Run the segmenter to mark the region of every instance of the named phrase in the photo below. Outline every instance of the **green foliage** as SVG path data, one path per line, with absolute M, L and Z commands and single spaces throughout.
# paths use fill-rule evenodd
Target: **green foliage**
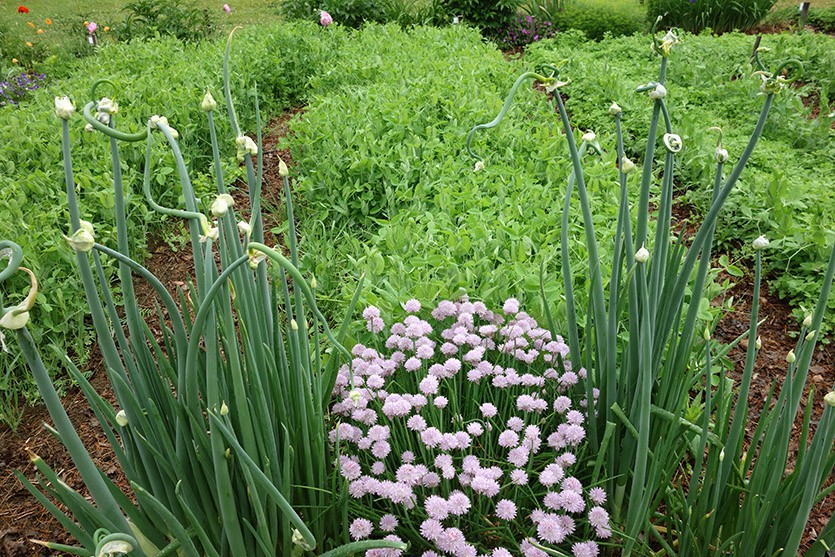
M 380 9 L 378 3 L 368 0 L 281 0 L 279 7 L 280 12 L 286 19 L 296 19 L 318 21 L 322 10 L 327 11 L 332 17 L 334 22 L 347 27 L 358 28 L 365 22 L 383 21 L 385 11 Z
M 830 7 L 828 8 L 810 8 L 807 20 L 807 24 L 812 26 L 817 31 L 830 34 L 835 32 L 835 7 Z
M 537 17 L 542 17 L 552 22 L 556 21 L 559 12 L 565 9 L 568 2 L 565 0 L 529 0 L 522 5 L 523 11 L 530 15 Z
M 644 14 L 639 5 L 633 2 L 618 2 L 595 0 L 572 0 L 564 10 L 557 13 L 554 22 L 561 31 L 572 29 L 582 31 L 589 39 L 600 40 L 607 34 L 614 36 L 629 35 L 645 31 L 647 27 Z
M 216 36 L 218 29 L 218 21 L 216 16 L 206 8 L 201 8 L 193 4 L 186 4 L 172 0 L 135 0 L 125 5 L 128 15 L 118 27 L 117 32 L 121 40 L 146 39 L 161 36 L 171 36 L 186 42 L 196 42 Z
M 552 21 L 541 15 L 524 15 L 520 14 L 515 16 L 510 25 L 499 34 L 495 39 L 498 45 L 504 50 L 512 49 L 522 47 L 542 39 L 553 37 L 558 30 Z
M 665 16 L 661 24 L 668 27 L 676 27 L 696 33 L 706 29 L 711 29 L 717 33 L 724 33 L 736 30 L 744 31 L 753 27 L 766 17 L 777 0 L 741 0 L 730 2 L 723 0 L 697 0 L 693 1 L 677 0 L 647 0 L 648 19 L 653 22 L 658 16 Z
M 88 101 L 92 75 L 107 76 L 114 85 L 101 91 L 118 102 L 127 117 L 116 116 L 121 128 L 133 131 L 142 130 L 144 118 L 163 113 L 182 135 L 180 144 L 190 170 L 195 176 L 211 176 L 211 145 L 202 138 L 209 132 L 198 102 L 183 102 L 187 99 L 201 99 L 207 88 L 217 93 L 223 89 L 211 66 L 218 67 L 222 49 L 217 43 L 185 44 L 169 36 L 157 40 L 104 46 L 97 57 L 85 59 L 71 78 L 56 83 L 52 88 L 35 91 L 20 109 L 0 109 L 0 188 L 5 193 L 0 200 L 0 234 L 24 247 L 27 267 L 36 272 L 42 286 L 35 312 L 39 327 L 32 332 L 40 346 L 56 345 L 63 352 L 68 351 L 81 363 L 88 354 L 92 335 L 85 327 L 86 304 L 77 294 L 79 285 L 72 270 L 72 254 L 60 236 L 67 233 L 67 219 L 61 192 L 61 170 L 52 163 L 61 155 L 54 131 L 54 95 L 67 93 L 80 109 Z M 328 60 L 338 55 L 338 45 L 346 33 L 334 28 L 323 34 L 317 24 L 299 22 L 240 33 L 234 51 L 237 62 L 231 77 L 234 89 L 244 97 L 252 91 L 253 75 L 257 75 L 259 89 L 265 97 L 261 105 L 267 116 L 302 102 L 309 77 L 323 72 Z M 75 178 L 80 187 L 79 200 L 85 219 L 96 223 L 99 236 L 106 244 L 113 236 L 111 211 L 114 203 L 110 170 L 94 161 L 105 156 L 109 149 L 103 138 L 85 133 L 83 123 L 76 121 L 70 132 L 76 148 Z M 130 146 L 123 150 L 125 195 L 130 206 L 131 248 L 140 257 L 154 220 L 143 203 L 134 203 L 141 194 L 142 151 Z M 34 386 L 17 358 L 14 338 L 8 340 L 11 354 L 0 350 L 0 376 L 8 377 L 9 390 L 0 390 L 2 401 L 34 398 Z M 161 188 L 159 202 L 175 205 L 181 194 L 173 174 L 173 158 L 159 150 L 160 172 L 154 176 Z M 44 350 L 44 359 L 61 386 L 64 382 L 63 363 L 52 350 Z M 225 168 L 236 169 L 234 141 L 220 144 Z M 248 112 L 241 115 L 244 129 L 254 129 L 254 117 Z M 206 195 L 212 179 L 200 179 L 198 195 Z M 226 123 L 219 122 L 219 134 L 230 135 Z M 183 79 L 171 80 L 171 67 Z
M 463 22 L 480 29 L 485 36 L 492 38 L 498 36 L 511 22 L 520 4 L 520 0 L 439 0 L 439 5 L 441 18 L 447 23 L 451 22 L 453 18 L 460 17 Z

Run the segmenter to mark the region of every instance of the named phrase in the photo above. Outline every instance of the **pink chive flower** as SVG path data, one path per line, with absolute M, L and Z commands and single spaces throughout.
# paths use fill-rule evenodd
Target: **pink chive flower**
M 411 299 L 406 302 L 403 305 L 404 310 L 408 313 L 415 313 L 419 312 L 421 308 L 421 303 L 415 299 Z M 323 14 L 326 12 L 322 12 Z
M 602 505 L 606 500 L 606 493 L 604 489 L 600 487 L 595 487 L 590 490 L 588 494 L 590 499 L 597 505 Z
M 381 530 L 385 532 L 393 532 L 397 528 L 398 524 L 398 519 L 394 515 L 390 514 L 384 514 L 380 519 L 379 525 Z
M 584 542 L 578 542 L 572 545 L 572 550 L 574 557 L 597 557 L 599 554 L 599 547 L 595 542 L 591 541 Z
M 496 508 L 496 514 L 500 519 L 505 520 L 512 520 L 516 517 L 517 511 L 515 503 L 507 499 L 502 499 L 497 503 Z
M 496 406 L 491 403 L 484 403 L 480 406 L 480 410 L 484 418 L 490 418 L 496 416 L 498 412 Z
M 588 517 L 589 523 L 594 527 L 599 529 L 601 528 L 609 528 L 609 516 L 606 510 L 599 506 L 594 506 L 589 510 Z
M 223 4 L 223 8 L 224 10 L 227 14 L 231 13 L 231 9 L 229 5 L 227 4 Z
M 372 533 L 373 525 L 368 519 L 362 518 L 356 518 L 351 524 L 349 528 L 349 533 L 354 540 L 361 540 L 367 538 Z
M 506 314 L 515 314 L 519 312 L 519 301 L 514 298 L 510 298 L 505 301 L 503 308 L 503 312 Z
M 333 19 L 329 13 L 323 10 L 321 11 L 320 12 L 320 23 L 323 27 L 327 27 L 333 23 Z
M 95 22 L 92 21 L 88 23 L 87 27 L 88 33 L 92 35 L 93 33 L 94 35 L 97 30 L 98 26 Z

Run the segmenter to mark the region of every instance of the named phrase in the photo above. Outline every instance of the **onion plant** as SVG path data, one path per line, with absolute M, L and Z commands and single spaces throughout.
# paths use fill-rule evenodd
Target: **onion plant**
M 37 279 L 21 265 L 21 249 L 9 242 L 0 242 L 0 252 L 10 257 L 0 282 L 19 269 L 31 276 L 32 288 L 24 301 L 2 311 L 1 327 L 15 331 L 55 425 L 50 429 L 67 448 L 89 492 L 89 499 L 62 482 L 59 474 L 35 454 L 31 457 L 39 473 L 35 485 L 19 472 L 18 477 L 79 543 L 76 547 L 44 542 L 46 546 L 76 555 L 203 556 L 347 555 L 371 548 L 405 549 L 403 543 L 387 540 L 348 543 L 344 500 L 336 492 L 332 470 L 337 450 L 327 439 L 326 414 L 340 363 L 352 357 L 340 342 L 348 328 L 333 332 L 315 303 L 315 279 L 301 273 L 287 166 L 281 162 L 288 226 L 282 247 L 265 246 L 260 201 L 263 174 L 262 147 L 239 129 L 229 87 L 229 43 L 224 61 L 225 100 L 248 187 L 251 220 L 239 220 L 226 187 L 214 123 L 216 102 L 208 92 L 202 102 L 211 133 L 217 196 L 210 209 L 214 222 L 204 214 L 196 197 L 178 143 L 178 134 L 164 117 L 153 116 L 139 133 L 125 133 L 116 128 L 117 103 L 105 98 L 87 103 L 83 112 L 89 128 L 109 142 L 113 177 L 117 249 L 96 242 L 92 225 L 82 220 L 76 196 L 69 132 L 75 105 L 66 97 L 56 98 L 56 113 L 61 121 L 70 231 L 66 239 L 74 250 L 106 369 L 118 406 L 101 397 L 77 368 L 71 370 L 86 396 L 132 489 L 125 494 L 95 466 L 64 411 L 26 327 L 37 290 Z M 119 151 L 121 142 L 146 142 L 143 195 L 156 212 L 187 220 L 195 269 L 193 278 L 175 300 L 156 277 L 132 258 L 128 248 L 127 210 Z M 161 142 L 173 153 L 185 208 L 166 208 L 155 202 L 151 186 L 155 168 L 151 150 Z M 156 317 L 161 335 L 144 318 L 136 299 L 134 280 L 146 280 L 158 295 Z M 114 287 L 104 280 L 104 257 L 117 261 L 120 282 Z M 117 306 L 114 288 L 121 292 L 122 307 Z M 256 93 L 256 119 L 260 122 Z
M 732 167 L 719 130 L 711 206 L 693 238 L 674 237 L 671 231 L 676 156 L 683 144 L 675 131 L 665 98 L 667 66 L 678 36 L 672 31 L 659 40 L 653 31 L 653 49 L 660 57 L 659 77 L 635 90 L 648 96 L 653 108 L 646 148 L 641 166 L 624 155 L 621 108 L 614 102 L 609 110 L 614 119 L 621 201 L 610 276 L 604 278 L 599 261 L 593 214 L 585 187 L 583 156 L 587 146 L 599 147 L 593 133 L 584 134 L 579 147 L 559 90 L 569 83 L 560 79 L 558 68 L 550 68 L 550 75 L 526 74 L 515 84 L 497 119 L 473 129 L 466 146 L 477 159 L 476 170 L 484 168 L 484 161 L 470 150 L 474 131 L 499 125 L 522 79 L 532 77 L 553 93 L 554 104 L 564 129 L 572 164 L 562 216 L 561 258 L 565 285 L 566 325 L 571 358 L 589 370 L 588 399 L 594 386 L 600 393 L 596 410 L 588 413 L 590 452 L 602 454 L 612 521 L 619 532 L 622 555 L 796 555 L 812 506 L 832 489 L 821 489 L 834 464 L 835 394 L 826 395 L 827 406 L 812 438 L 808 407 L 794 469 L 787 472 L 790 432 L 798 411 L 835 268 L 834 250 L 817 308 L 803 328 L 797 348 L 789 358 L 786 379 L 773 390 L 773 406 L 755 423 L 750 421 L 747 402 L 757 351 L 760 251 L 756 252 L 756 285 L 745 368 L 739 385 L 712 367 L 730 348 L 710 340 L 710 332 L 698 320 L 698 310 L 708 276 L 716 219 L 746 165 L 762 133 L 771 105 L 787 80 L 783 73 L 797 62 L 787 61 L 768 72 L 757 50 L 751 60 L 761 81 L 762 108 L 746 147 Z M 591 278 L 585 326 L 579 327 L 568 248 L 568 217 L 576 190 L 582 212 Z M 835 523 L 830 522 L 809 554 L 818 555 L 833 545 Z M 656 154 L 661 153 L 660 192 L 651 212 L 650 192 L 657 175 Z M 637 206 L 630 207 L 630 187 L 638 187 Z M 655 235 L 650 234 L 650 214 L 655 216 Z M 762 238 L 754 242 L 755 249 L 768 245 Z M 753 432 L 746 445 L 745 431 Z

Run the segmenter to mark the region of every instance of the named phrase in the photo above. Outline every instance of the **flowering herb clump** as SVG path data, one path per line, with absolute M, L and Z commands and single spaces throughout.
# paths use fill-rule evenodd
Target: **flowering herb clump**
M 499 33 L 497 37 L 497 41 L 502 48 L 509 49 L 520 48 L 546 38 L 551 38 L 555 36 L 558 31 L 552 22 L 532 15 L 517 15 L 510 25 Z
M 379 310 L 371 305 L 363 313 L 368 330 L 380 338 L 377 348 L 355 345 L 351 364 L 343 366 L 336 380 L 333 414 L 339 421 L 329 434 L 340 447 L 339 468 L 352 498 L 350 534 L 356 541 L 376 536 L 409 541 L 418 556 L 546 557 L 536 545 L 555 546 L 578 557 L 598 556 L 597 540 L 611 537 L 605 492 L 588 475 L 585 450 L 587 405 L 584 369 L 572 369 L 566 343 L 520 310 L 518 300 L 508 299 L 501 314 L 490 311 L 483 303 L 463 299 L 457 302 L 443 301 L 432 311 L 429 321 L 420 317 L 421 305 L 416 299 L 405 302 L 406 319 L 391 326 L 388 334 Z M 401 555 L 393 550 L 374 550 L 369 556 Z
M 22 99 L 29 93 L 39 89 L 47 77 L 42 73 L 31 74 L 24 72 L 15 77 L 11 77 L 6 81 L 0 81 L 0 106 L 11 105 L 17 106 Z

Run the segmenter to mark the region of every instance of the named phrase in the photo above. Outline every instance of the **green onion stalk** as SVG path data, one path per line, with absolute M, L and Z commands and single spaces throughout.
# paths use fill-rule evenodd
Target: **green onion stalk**
M 756 52 L 753 62 L 762 81 L 763 106 L 744 151 L 726 175 L 729 154 L 722 146 L 720 129 L 710 207 L 693 238 L 675 237 L 670 233 L 677 153 L 683 148 L 666 103 L 666 77 L 670 54 L 679 40 L 674 30 L 658 39 L 653 28 L 653 50 L 661 57 L 658 80 L 637 87 L 636 92 L 646 93 L 654 105 L 641 172 L 624 154 L 621 108 L 614 102 L 608 111 L 614 117 L 620 199 L 611 275 L 604 280 L 583 169 L 584 151 L 594 135 L 585 133 L 579 146 L 560 93 L 570 83 L 562 80 L 558 68 L 549 66 L 550 76 L 528 73 L 518 79 L 496 119 L 472 129 L 466 148 L 484 169 L 484 159 L 471 151 L 473 132 L 498 126 L 507 113 L 517 86 L 524 77 L 535 77 L 551 94 L 565 133 L 571 165 L 561 222 L 561 263 L 565 286 L 566 330 L 572 362 L 581 362 L 592 381 L 587 382 L 589 437 L 597 461 L 591 463 L 593 480 L 606 486 L 618 555 L 757 555 L 796 554 L 812 507 L 832 490 L 821 487 L 835 465 L 832 448 L 835 431 L 830 405 L 807 448 L 810 413 L 804 419 L 802 448 L 793 471 L 786 474 L 791 427 L 798 412 L 808 369 L 835 269 L 835 250 L 824 282 L 818 307 L 802 331 L 785 379 L 770 410 L 757 422 L 747 455 L 743 450 L 744 434 L 750 423 L 747 403 L 755 361 L 761 253 L 756 251 L 756 278 L 745 368 L 739 385 L 723 375 L 715 376 L 714 366 L 741 338 L 723 348 L 710 340 L 709 324 L 699 323 L 698 311 L 710 270 L 710 258 L 717 219 L 761 137 L 774 98 L 787 80 L 783 71 L 798 63 L 790 60 L 769 73 Z M 574 191 L 578 195 L 587 248 L 590 276 L 585 328 L 579 328 L 568 244 L 568 226 Z M 835 523 L 830 522 L 809 555 L 822 555 L 835 541 Z M 653 211 L 649 211 L 658 150 L 663 158 L 660 189 Z M 634 214 L 630 205 L 630 184 L 634 176 L 640 180 Z M 650 214 L 654 214 L 654 235 L 650 238 Z M 598 402 L 592 405 L 594 387 L 600 390 Z M 549 317 L 552 334 L 559 330 Z
M 315 280 L 300 269 L 288 168 L 280 162 L 289 229 L 283 246 L 269 247 L 264 242 L 260 195 L 263 166 L 260 132 L 257 143 L 240 131 L 229 85 L 231 34 L 223 69 L 227 108 L 240 161 L 245 167 L 252 219 L 239 220 L 222 171 L 221 150 L 214 123 L 217 103 L 208 91 L 202 103 L 210 129 L 217 194 L 207 216 L 192 187 L 175 128 L 163 116 L 152 116 L 138 133 L 117 130 L 118 105 L 108 98 L 95 99 L 98 87 L 119 88 L 108 81 L 97 82 L 83 111 L 88 126 L 109 141 L 115 200 L 116 250 L 97 242 L 93 225 L 81 219 L 73 174 L 69 128 L 76 107 L 67 97 L 56 98 L 56 114 L 61 119 L 65 176 L 70 219 L 68 243 L 74 250 L 116 405 L 100 396 L 81 372 L 67 360 L 68 367 L 84 392 L 132 489 L 124 494 L 92 461 L 64 410 L 26 327 L 38 287 L 33 273 L 21 266 L 23 255 L 18 245 L 0 241 L 0 255 L 8 257 L 0 282 L 20 270 L 31 277 L 30 295 L 15 307 L 3 308 L 0 327 L 14 330 L 55 425 L 51 429 L 66 446 L 90 494 L 90 501 L 61 481 L 56 472 L 37 455 L 31 456 L 39 474 L 34 483 L 18 472 L 18 478 L 79 542 L 73 546 L 43 542 L 45 546 L 77 555 L 101 557 L 111 555 L 214 557 L 228 556 L 323 555 L 338 557 L 375 548 L 405 549 L 407 545 L 386 539 L 349 543 L 343 525 L 345 499 L 333 492 L 334 462 L 339 449 L 328 440 L 328 403 L 339 365 L 352 357 L 342 344 L 357 296 L 336 332 L 316 305 Z M 174 295 L 129 253 L 126 199 L 119 150 L 122 142 L 144 142 L 146 151 L 142 188 L 145 200 L 156 213 L 187 220 L 195 270 L 186 287 Z M 153 198 L 154 150 L 166 145 L 173 155 L 185 207 L 164 207 Z M 146 281 L 157 295 L 154 327 L 144 318 L 134 294 L 136 279 Z M 105 275 L 102 257 L 117 262 L 122 305 L 118 306 Z

